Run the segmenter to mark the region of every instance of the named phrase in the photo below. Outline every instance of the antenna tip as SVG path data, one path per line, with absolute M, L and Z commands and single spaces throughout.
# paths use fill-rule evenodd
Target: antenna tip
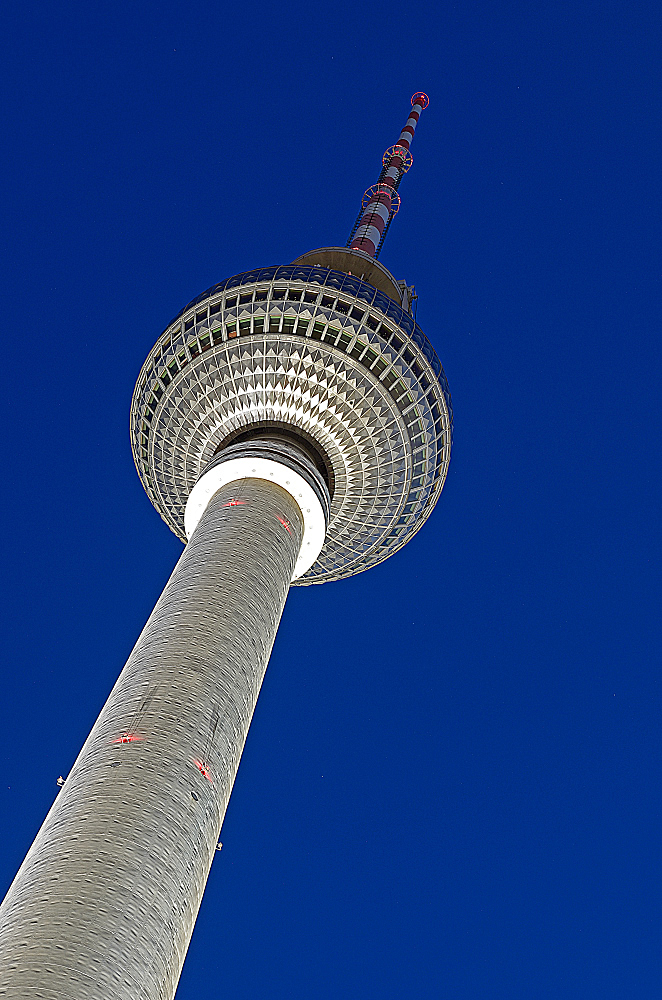
M 417 92 L 412 96 L 411 101 L 412 106 L 419 103 L 424 110 L 429 104 L 429 98 L 426 93 L 421 92 Z

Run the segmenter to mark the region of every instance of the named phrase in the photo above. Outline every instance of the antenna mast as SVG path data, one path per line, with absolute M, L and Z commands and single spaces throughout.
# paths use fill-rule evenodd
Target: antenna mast
M 421 111 L 429 105 L 429 97 L 421 92 L 416 92 L 411 99 L 412 110 L 396 144 L 387 149 L 383 157 L 383 167 L 377 183 L 366 190 L 362 202 L 362 208 L 358 216 L 347 244 L 349 249 L 362 251 L 375 259 L 378 257 L 392 219 L 399 209 L 401 201 L 397 190 L 403 175 L 408 171 L 413 162 L 410 146 Z

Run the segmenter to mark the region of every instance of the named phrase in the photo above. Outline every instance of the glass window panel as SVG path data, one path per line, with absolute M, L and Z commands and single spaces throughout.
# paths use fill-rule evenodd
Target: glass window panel
M 356 297 L 361 299 L 369 304 L 372 303 L 376 289 L 364 282 L 360 282 Z
M 343 281 L 342 286 L 344 292 L 356 296 L 359 290 L 361 284 L 360 280 L 352 276 L 346 276 Z
M 388 315 L 397 322 L 400 323 L 401 318 L 403 314 L 402 308 L 391 299 L 388 306 Z
M 402 309 L 399 321 L 399 325 L 411 336 L 413 332 L 414 328 L 414 323 L 412 317 L 403 310 Z
M 390 305 L 391 301 L 383 292 L 377 291 L 374 298 L 374 306 L 379 309 L 384 313 L 388 314 L 389 303 Z

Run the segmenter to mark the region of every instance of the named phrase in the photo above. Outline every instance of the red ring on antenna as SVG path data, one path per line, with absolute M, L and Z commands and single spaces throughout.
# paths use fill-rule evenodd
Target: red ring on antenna
M 420 104 L 424 110 L 429 104 L 429 97 L 425 93 L 421 92 L 417 92 L 412 96 L 411 101 L 412 106 L 416 104 Z
M 388 166 L 391 160 L 394 156 L 398 156 L 403 160 L 401 168 L 404 174 L 409 170 L 413 163 L 413 157 L 410 151 L 401 145 L 395 144 L 387 149 L 383 156 L 382 162 L 384 166 Z
M 401 198 L 396 190 L 385 184 L 376 184 L 367 189 L 364 194 L 362 200 L 362 207 L 364 211 L 376 195 L 382 194 L 389 194 L 391 206 L 390 209 L 391 216 L 397 214 L 401 205 Z

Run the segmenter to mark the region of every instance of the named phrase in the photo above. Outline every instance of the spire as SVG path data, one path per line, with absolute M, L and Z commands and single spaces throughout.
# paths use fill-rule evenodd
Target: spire
M 377 183 L 368 188 L 363 197 L 362 207 L 351 234 L 347 246 L 351 249 L 360 250 L 374 258 L 378 257 L 390 223 L 400 206 L 400 197 L 397 190 L 403 175 L 409 170 L 413 161 L 410 146 L 421 111 L 429 105 L 429 99 L 426 94 L 417 91 L 411 99 L 412 110 L 396 144 L 387 149 L 383 158 L 383 167 Z

